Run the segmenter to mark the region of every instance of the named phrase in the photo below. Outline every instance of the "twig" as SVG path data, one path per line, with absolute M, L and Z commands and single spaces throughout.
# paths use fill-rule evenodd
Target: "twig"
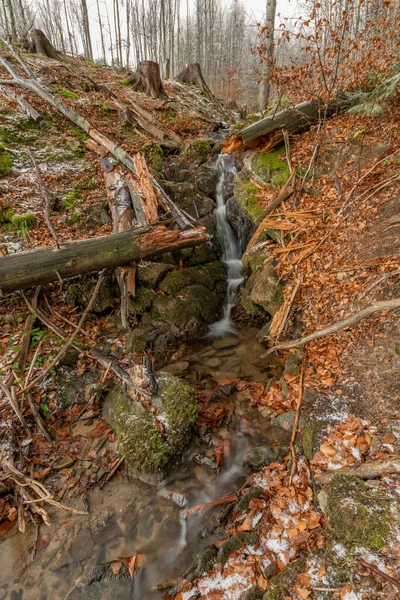
M 207 508 L 211 507 L 225 504 L 233 502 L 237 499 L 237 495 L 238 494 L 234 493 L 210 502 L 202 504 L 197 505 L 183 511 L 187 516 L 197 512 L 201 512 Z
M 100 274 L 94 290 L 87 306 L 81 317 L 79 322 L 75 330 L 69 338 L 65 346 L 61 349 L 53 360 L 49 364 L 29 385 L 18 392 L 18 395 L 24 394 L 37 384 L 59 361 L 66 352 L 73 344 L 75 338 L 81 329 L 84 322 L 94 303 L 100 288 L 100 286 L 104 278 L 105 269 Z
M 340 469 L 330 472 L 329 471 L 315 474 L 315 479 L 319 484 L 323 485 L 329 482 L 335 474 L 353 475 L 362 479 L 374 479 L 384 474 L 400 473 L 400 456 L 395 456 L 379 461 L 371 461 L 363 463 L 359 465 L 340 468 Z
M 399 269 L 389 272 L 383 274 L 374 282 L 360 295 L 359 300 L 363 299 L 370 291 L 382 283 L 389 278 L 390 278 L 394 276 L 400 275 L 400 267 Z
M 18 404 L 14 399 L 12 393 L 4 383 L 0 381 L 0 388 L 3 392 L 7 398 L 12 408 L 19 420 L 22 425 L 29 431 L 29 429 L 19 409 Z
M 58 238 L 57 234 L 50 220 L 51 202 L 50 198 L 48 194 L 46 186 L 42 178 L 39 166 L 30 148 L 28 148 L 28 153 L 34 166 L 36 173 L 37 180 L 45 203 L 45 217 L 46 223 L 50 232 L 52 236 L 55 241 L 57 248 L 60 248 L 60 242 Z
M 56 317 L 62 320 L 68 324 L 74 327 L 76 327 L 76 322 L 74 322 L 64 316 L 54 309 L 50 304 L 46 294 L 42 294 L 45 301 L 46 305 L 51 313 Z M 80 333 L 84 336 L 86 337 L 90 337 L 88 333 L 82 329 Z
M 114 466 L 105 478 L 104 482 L 102 482 L 101 487 L 102 489 L 115 474 L 125 460 L 125 456 L 121 457 L 120 457 Z
M 400 589 L 400 581 L 394 578 L 382 571 L 378 568 L 362 559 L 359 559 L 359 563 L 373 572 L 388 582 Z
M 29 350 L 32 329 L 35 318 L 34 314 L 31 312 L 26 319 L 24 328 L 23 339 L 20 351 L 16 362 L 18 363 L 17 372 L 18 374 L 22 374 L 25 369 L 26 361 Z M 40 292 L 41 286 L 38 286 L 35 291 L 34 295 L 32 299 L 32 306 L 34 312 L 37 306 L 38 297 Z
M 365 308 L 350 316 L 345 319 L 301 338 L 279 344 L 269 349 L 263 356 L 264 357 L 275 351 L 303 346 L 310 341 L 335 333 L 352 325 L 367 317 L 375 312 L 384 311 L 396 310 L 400 308 L 400 298 L 394 298 L 396 299 L 380 301 Z
M 270 333 L 270 337 L 275 338 L 277 342 L 284 328 L 290 312 L 297 293 L 302 281 L 302 277 L 299 277 L 295 284 L 294 288 L 290 297 L 284 304 L 279 311 L 275 314 L 271 324 Z M 278 319 L 279 319 L 279 323 L 276 325 Z M 277 318 L 275 321 L 275 316 Z
M 320 145 L 321 144 L 317 143 L 314 149 L 313 154 L 309 163 L 308 167 L 304 176 L 303 176 L 300 188 L 300 194 L 301 194 L 304 188 L 305 182 L 308 175 L 312 167 L 317 155 Z
M 282 130 L 285 146 L 286 159 L 287 161 L 290 173 L 291 174 L 293 173 L 293 169 L 291 161 L 291 154 L 289 138 L 288 132 L 286 130 Z
M 35 352 L 32 359 L 27 375 L 26 375 L 24 387 L 28 385 L 31 374 L 37 358 L 39 352 L 42 344 L 45 338 L 41 338 L 39 342 Z
M 39 429 L 47 441 L 52 445 L 53 441 L 50 435 L 46 430 L 42 422 L 35 405 L 31 392 L 28 392 L 27 395 L 28 403 L 34 419 Z
M 299 422 L 301 405 L 302 401 L 303 393 L 304 376 L 305 370 L 306 358 L 304 355 L 300 376 L 299 388 L 296 406 L 296 413 L 289 446 L 291 454 L 292 459 L 291 472 L 289 482 L 289 486 L 292 485 L 292 480 L 294 475 L 296 471 L 297 463 L 297 458 L 295 448 L 295 441 Z

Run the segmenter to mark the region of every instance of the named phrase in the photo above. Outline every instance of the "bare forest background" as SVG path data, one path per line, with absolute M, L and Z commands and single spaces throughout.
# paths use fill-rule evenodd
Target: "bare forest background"
M 237 0 L 91 0 L 90 4 L 85 0 L 2 0 L 0 7 L 0 34 L 9 40 L 22 41 L 31 28 L 42 29 L 55 47 L 61 52 L 120 69 L 134 70 L 141 61 L 150 60 L 159 62 L 163 78 L 175 77 L 185 64 L 198 62 L 212 91 L 225 102 L 234 101 L 239 105 L 247 104 L 252 110 L 271 108 L 271 99 L 298 101 L 317 97 L 327 99 L 342 91 L 365 84 L 369 74 L 383 72 L 395 60 L 399 42 L 399 0 L 306 0 L 284 4 L 284 14 L 277 13 L 277 0 L 266 0 L 264 11 L 255 17 L 249 5 Z

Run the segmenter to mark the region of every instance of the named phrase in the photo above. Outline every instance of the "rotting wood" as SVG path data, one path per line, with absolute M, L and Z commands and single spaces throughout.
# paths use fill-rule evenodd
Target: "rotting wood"
M 14 102 L 36 123 L 42 122 L 42 116 L 21 96 L 17 94 L 10 88 L 4 85 L 0 85 L 0 93 L 8 99 Z
M 54 96 L 43 86 L 38 81 L 30 68 L 24 62 L 18 53 L 14 50 L 18 60 L 24 68 L 30 78 L 28 79 L 21 77 L 10 63 L 4 57 L 0 56 L 0 63 L 6 68 L 12 79 L 0 80 L 0 84 L 18 86 L 27 89 L 36 94 L 53 106 L 62 114 L 70 120 L 87 134 L 99 146 L 100 146 L 135 175 L 136 173 L 134 163 L 132 158 L 122 147 L 115 143 L 106 136 L 91 126 L 87 120 L 77 113 L 69 106 L 64 104 L 61 100 Z M 190 222 L 184 214 L 171 200 L 154 177 L 152 178 L 154 185 L 159 188 L 165 199 L 172 215 L 181 229 L 189 228 L 191 226 Z
M 283 129 L 289 133 L 299 133 L 306 130 L 313 124 L 325 117 L 344 109 L 347 105 L 342 101 L 332 101 L 327 108 L 322 102 L 315 100 L 311 100 L 299 104 L 292 108 L 289 108 L 271 116 L 268 116 L 246 127 L 226 140 L 222 147 L 222 152 L 234 152 L 255 147 L 262 144 L 266 146 L 266 151 L 269 151 L 284 141 Z
M 337 332 L 357 323 L 361 320 L 369 316 L 375 312 L 382 311 L 388 311 L 400 309 L 400 298 L 396 298 L 391 300 L 386 300 L 377 302 L 359 311 L 343 320 L 320 330 L 318 330 L 308 335 L 298 339 L 282 343 L 272 347 L 262 356 L 264 357 L 273 352 L 303 346 L 311 341 Z
M 166 98 L 167 96 L 163 87 L 160 72 L 159 64 L 154 61 L 147 60 L 139 63 L 136 71 L 128 76 L 127 81 L 131 82 L 132 88 L 136 91 L 144 91 L 145 94 L 153 98 Z
M 105 268 L 110 268 L 171 251 L 195 246 L 207 242 L 210 238 L 204 227 L 195 228 L 183 231 L 177 230 L 169 230 L 161 225 L 151 229 L 144 227 L 121 233 L 115 234 L 64 244 L 58 249 L 53 246 L 36 250 L 0 257 L 0 290 L 4 293 L 11 292 L 32 286 L 55 281 L 82 274 L 99 271 Z

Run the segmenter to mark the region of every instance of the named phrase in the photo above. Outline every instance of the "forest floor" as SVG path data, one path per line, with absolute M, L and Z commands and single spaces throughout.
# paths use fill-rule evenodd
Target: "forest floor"
M 343 526 L 350 531 L 342 531 L 337 521 L 348 516 L 332 509 L 332 502 L 343 503 L 355 490 L 328 489 L 324 500 L 318 478 L 344 467 L 400 459 L 400 325 L 395 312 L 379 312 L 347 329 L 308 343 L 302 351 L 289 352 L 300 357 L 303 367 L 268 387 L 265 383 L 222 379 L 220 386 L 232 385 L 248 394 L 252 403 L 271 418 L 287 413 L 286 429 L 292 430 L 294 413 L 300 401 L 302 419 L 298 427 L 303 443 L 293 478 L 289 454 L 283 463 L 273 463 L 252 474 L 219 529 L 217 551 L 240 534 L 256 531 L 259 539 L 253 544 L 240 543 L 212 568 L 193 577 L 182 577 L 170 598 L 215 600 L 245 598 L 373 600 L 400 596 L 400 475 L 384 472 L 358 481 L 365 502 Z M 400 201 L 398 186 L 400 134 L 398 105 L 381 117 L 342 115 L 328 121 L 322 133 L 315 128 L 291 139 L 290 163 L 302 175 L 311 164 L 302 193 L 294 194 L 271 215 L 269 226 L 290 236 L 284 243 L 266 242 L 265 260 L 275 260 L 290 312 L 284 335 L 299 318 L 302 336 L 332 324 L 377 301 L 400 297 Z M 56 208 L 51 221 L 63 241 L 111 233 L 111 223 L 104 209 L 105 192 L 98 160 L 86 147 L 83 135 L 43 102 L 28 95 L 30 102 L 46 117 L 39 128 L 15 111 L 13 104 L 1 99 L 0 143 L 15 156 L 12 174 L 0 180 L 1 243 L 11 252 L 52 244 L 52 239 L 45 224 L 41 200 L 25 148 L 33 147 Z M 35 422 L 27 404 L 20 407 L 29 429 L 20 424 L 6 399 L 0 403 L 2 436 L 0 450 L 14 450 L 24 475 L 47 486 L 58 502 L 66 503 L 110 479 L 119 463 L 115 434 L 102 418 L 98 391 L 61 410 L 52 374 L 34 388 L 32 398 L 52 440 L 34 433 Z M 110 86 L 120 102 L 131 100 L 150 112 L 160 128 L 180 136 L 186 143 L 209 132 L 221 118 L 214 106 L 190 95 L 198 120 L 188 111 L 186 94 L 174 86 L 167 90 L 174 102 L 158 103 L 130 91 L 111 71 L 87 66 L 75 75 L 46 61 L 36 63 L 44 82 L 103 131 L 131 151 L 142 149 L 155 175 L 162 169 L 163 153 L 169 151 L 142 129 L 117 123 L 113 99 L 100 91 L 83 91 L 89 76 Z M 18 372 L 18 357 L 27 317 L 26 300 L 17 293 L 1 299 L 0 370 L 4 382 L 12 377 L 18 390 L 38 375 L 65 342 L 35 325 L 24 371 Z M 116 326 L 116 319 L 106 315 L 87 320 L 77 339 L 84 345 L 105 348 L 123 363 L 127 335 Z M 76 326 L 77 313 L 60 292 L 63 284 L 47 284 L 45 299 L 50 321 L 68 336 Z M 0 538 L 17 525 L 23 528 L 23 510 L 11 491 L 10 479 L 3 476 L 0 491 Z M 31 230 L 24 221 L 11 230 L 12 216 L 7 210 L 15 207 L 35 216 L 36 224 Z M 201 417 L 218 430 L 212 406 L 204 396 Z M 266 207 L 275 196 L 276 191 L 260 188 L 259 204 Z M 78 357 L 78 371 L 81 376 L 94 368 L 87 356 Z M 364 509 L 376 539 L 364 535 L 365 518 L 359 527 L 357 520 Z M 374 525 L 375 511 L 368 512 L 366 497 L 379 509 L 378 532 Z M 82 434 L 81 420 L 95 419 L 89 435 Z M 263 491 L 245 503 L 240 503 L 254 487 Z M 113 378 L 106 368 L 102 374 L 102 386 Z M 358 527 L 366 548 L 351 535 Z M 37 553 L 47 544 L 44 535 L 37 540 Z M 77 459 L 83 464 L 78 470 L 69 468 Z M 289 574 L 287 564 L 296 565 Z M 386 530 L 388 513 L 390 536 Z

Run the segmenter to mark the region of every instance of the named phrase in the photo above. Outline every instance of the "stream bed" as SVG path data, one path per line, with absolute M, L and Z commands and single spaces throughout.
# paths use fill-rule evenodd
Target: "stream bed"
M 41 526 L 38 537 L 36 558 L 31 559 L 36 536 L 35 527 L 30 524 L 27 534 L 19 534 L 16 527 L 2 542 L 2 567 L 0 598 L 24 599 L 89 598 L 87 594 L 71 592 L 78 581 L 97 565 L 139 552 L 145 554 L 147 561 L 138 578 L 123 582 L 123 593 L 118 587 L 118 598 L 161 599 L 166 591 L 156 590 L 157 586 L 173 580 L 185 570 L 194 554 L 203 546 L 209 544 L 210 519 L 221 507 L 214 507 L 185 518 L 182 509 L 215 500 L 238 490 L 250 472 L 245 460 L 249 450 L 259 444 L 286 444 L 288 432 L 271 424 L 256 408 L 250 406 L 249 395 L 246 391 L 229 393 L 225 384 L 223 393 L 217 394 L 217 402 L 228 404 L 228 417 L 217 433 L 228 449 L 224 466 L 216 473 L 193 460 L 196 455 L 211 453 L 207 443 L 195 440 L 183 457 L 181 464 L 175 466 L 165 481 L 157 489 L 130 477 L 122 470 L 102 489 L 93 489 L 87 497 L 91 513 L 87 516 L 72 515 L 58 510 L 52 511 L 52 527 Z M 267 376 L 254 364 L 265 350 L 256 340 L 257 329 L 243 326 L 236 335 L 213 339 L 209 336 L 189 345 L 182 345 L 173 357 L 166 370 L 177 372 L 192 385 L 203 391 L 219 389 L 217 381 L 238 378 L 256 381 L 266 380 Z M 104 586 L 104 595 L 94 597 L 108 598 L 106 582 Z M 77 500 L 74 505 L 82 510 L 82 503 Z

